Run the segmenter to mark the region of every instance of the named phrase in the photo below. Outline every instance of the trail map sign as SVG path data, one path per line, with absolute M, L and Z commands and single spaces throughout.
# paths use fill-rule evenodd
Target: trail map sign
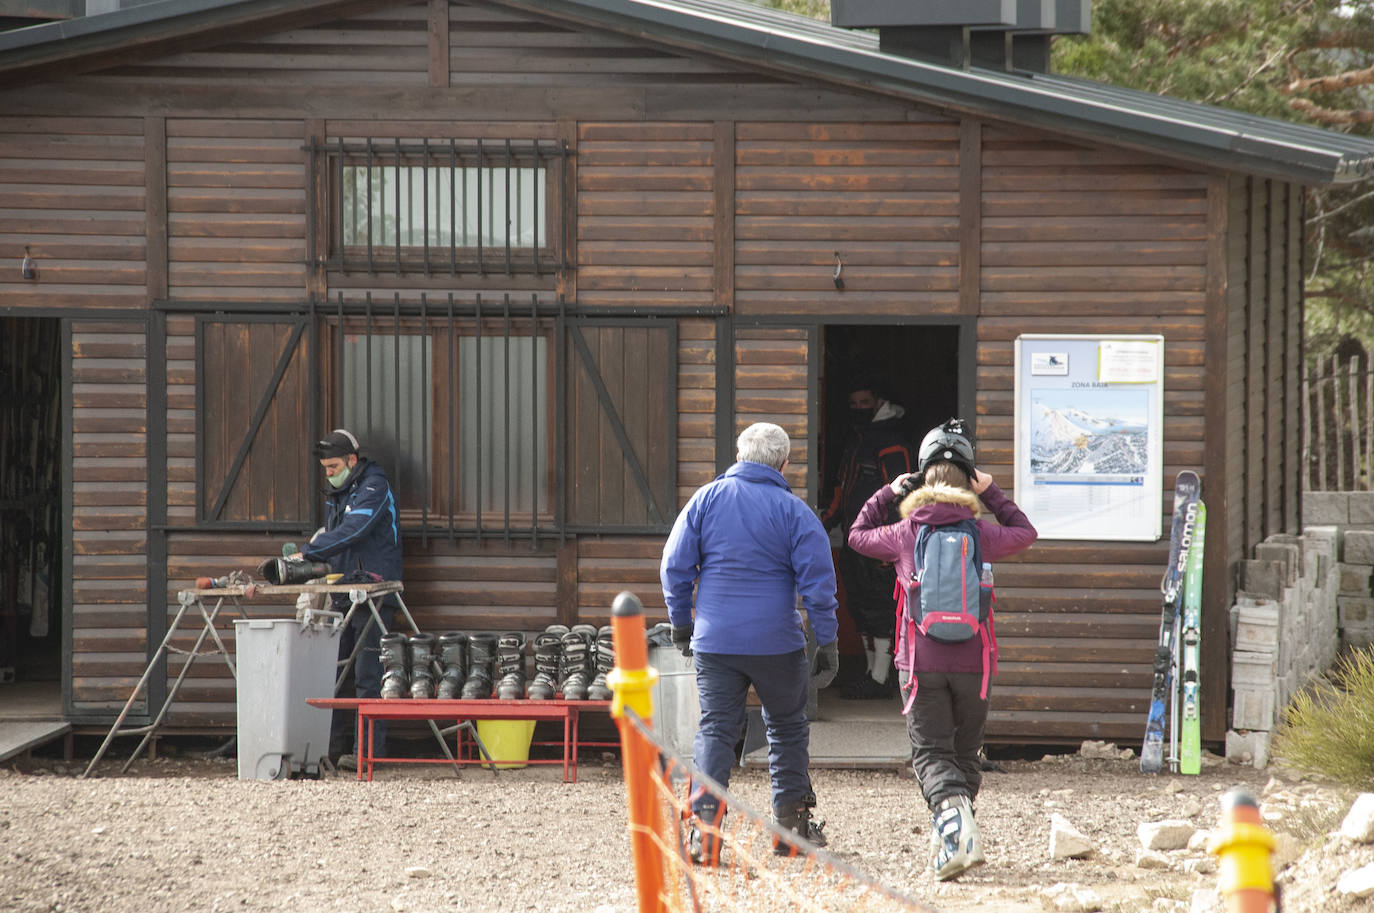
M 1015 498 L 1044 539 L 1157 540 L 1161 534 L 1163 377 L 1163 336 L 1061 336 L 1026 334 L 1015 341 Z

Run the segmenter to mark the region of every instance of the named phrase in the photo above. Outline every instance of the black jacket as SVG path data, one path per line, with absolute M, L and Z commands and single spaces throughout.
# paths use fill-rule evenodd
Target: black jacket
M 901 426 L 905 411 L 901 406 L 885 403 L 871 423 L 851 431 L 842 454 L 836 490 L 823 518 L 827 528 L 839 523 L 846 532 L 858 516 L 865 503 L 879 488 L 892 482 L 897 476 L 915 469 L 910 447 Z
M 401 534 L 397 503 L 384 470 L 376 464 L 360 458 L 345 486 L 327 494 L 324 531 L 316 535 L 305 547 L 303 554 L 307 560 L 326 561 L 334 571 L 346 574 L 360 569 L 376 574 L 385 580 L 400 580 L 402 572 Z

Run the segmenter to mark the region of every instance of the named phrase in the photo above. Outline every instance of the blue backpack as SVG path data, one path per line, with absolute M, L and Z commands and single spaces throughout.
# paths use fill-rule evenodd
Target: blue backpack
M 990 669 L 995 663 L 996 648 L 991 629 L 992 606 L 995 599 L 991 581 L 982 581 L 983 563 L 977 521 L 972 518 L 937 527 L 919 525 L 914 547 L 914 577 L 905 583 L 900 618 L 907 627 L 905 639 L 909 660 L 914 659 L 915 630 L 938 643 L 958 644 L 980 636 L 983 646 L 983 680 L 981 696 L 985 698 Z M 914 699 L 916 678 L 913 672 L 909 680 L 910 694 L 903 712 L 908 712 Z

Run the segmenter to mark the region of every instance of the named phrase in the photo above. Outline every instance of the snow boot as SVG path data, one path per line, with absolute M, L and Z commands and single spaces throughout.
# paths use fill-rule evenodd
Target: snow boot
M 438 643 L 439 661 L 442 671 L 436 697 L 442 699 L 455 699 L 459 697 L 467 676 L 469 637 L 465 634 L 454 631 L 440 635 Z
M 434 697 L 434 675 L 433 663 L 435 656 L 436 637 L 432 634 L 418 633 L 409 638 L 411 657 L 411 684 L 410 689 L 411 697 L 415 699 L 430 699 Z
M 817 822 L 812 819 L 812 810 L 816 804 L 815 793 L 808 793 L 800 799 L 774 807 L 773 823 L 782 830 L 788 831 L 818 847 L 825 847 L 829 842 L 823 832 L 825 822 Z M 775 837 L 773 843 L 773 854 L 780 856 L 795 856 L 803 852 L 800 848 Z
M 713 797 L 704 801 L 687 816 L 686 845 L 687 853 L 692 862 L 705 867 L 717 867 L 720 863 L 722 844 L 722 823 L 726 813 L 726 808 Z
M 936 878 L 941 881 L 954 879 L 967 870 L 985 862 L 979 830 L 974 817 L 970 798 L 965 795 L 955 795 L 938 802 L 934 812 L 933 827 L 939 842 L 932 864 Z
M 468 676 L 461 693 L 463 699 L 486 699 L 492 697 L 493 685 L 493 667 L 496 651 L 496 637 L 488 634 L 473 634 L 469 640 L 469 659 Z
M 596 628 L 586 624 L 573 626 L 562 638 L 563 654 L 560 666 L 560 690 L 565 700 L 581 701 L 587 699 L 587 687 L 592 676 L 591 649 L 596 637 Z
M 379 647 L 381 664 L 383 668 L 380 691 L 380 697 L 384 699 L 396 699 L 408 697 L 409 681 L 407 670 L 407 638 L 403 633 L 381 635 Z
M 562 655 L 562 637 L 568 633 L 568 627 L 554 623 L 534 638 L 533 647 L 535 674 L 528 686 L 527 697 L 532 700 L 552 700 L 560 688 L 560 663 Z
M 607 675 L 614 667 L 615 661 L 612 630 L 611 626 L 603 626 L 598 631 L 593 647 L 593 659 L 591 664 L 595 675 L 587 689 L 587 700 L 611 700 L 614 693 L 607 683 Z
M 525 636 L 517 631 L 501 634 L 497 641 L 495 675 L 497 679 L 497 698 L 504 700 L 518 700 L 524 696 L 526 679 Z

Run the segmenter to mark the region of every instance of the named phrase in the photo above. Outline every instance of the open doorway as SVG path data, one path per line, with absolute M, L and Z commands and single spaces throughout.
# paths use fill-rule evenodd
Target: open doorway
M 58 319 L 0 317 L 0 692 L 7 707 L 35 700 L 60 709 L 62 621 L 61 604 L 62 524 L 60 492 L 62 459 L 61 434 L 61 327 Z
M 849 410 L 849 397 L 857 381 L 876 385 L 875 395 L 901 409 L 884 410 L 883 417 L 900 410 L 901 415 L 890 419 L 896 426 L 909 452 L 913 470 L 919 443 L 929 429 L 959 413 L 960 343 L 958 326 L 932 325 L 845 324 L 824 326 L 820 413 L 818 419 L 821 505 L 830 504 L 838 484 L 845 444 L 854 433 Z M 867 676 L 869 659 L 852 615 L 842 576 L 839 589 L 841 667 L 834 686 L 837 692 L 846 692 Z M 832 548 L 840 568 L 844 530 L 832 530 Z

